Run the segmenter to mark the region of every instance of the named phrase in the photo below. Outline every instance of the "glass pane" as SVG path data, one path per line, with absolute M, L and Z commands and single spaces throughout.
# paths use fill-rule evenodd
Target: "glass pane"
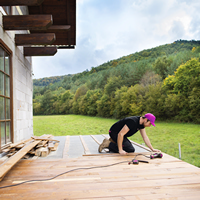
M 10 74 L 10 69 L 9 56 L 6 52 L 5 54 L 5 74 L 6 72 L 9 76 Z
M 0 74 L 0 95 L 4 95 L 4 75 L 1 71 Z
M 6 99 L 6 119 L 10 119 L 10 99 Z
M 1 122 L 0 124 L 1 136 L 1 145 L 4 145 L 5 143 L 5 122 Z
M 0 46 L 0 70 L 4 71 L 4 52 L 2 48 Z
M 5 96 L 10 97 L 10 76 L 9 78 L 6 74 L 6 87 Z
M 0 120 L 5 120 L 5 102 L 4 97 L 0 97 Z
M 11 137 L 10 134 L 11 136 L 10 131 L 10 122 L 6 122 L 6 143 L 11 142 Z

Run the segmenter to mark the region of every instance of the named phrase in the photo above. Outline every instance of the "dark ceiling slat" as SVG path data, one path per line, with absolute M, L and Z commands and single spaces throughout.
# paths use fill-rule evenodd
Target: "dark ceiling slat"
M 76 45 L 76 0 L 46 0 L 39 6 L 30 6 L 28 7 L 29 11 L 29 14 L 33 15 L 44 14 L 51 14 L 53 18 L 53 25 L 69 25 L 72 27 L 67 31 L 61 31 L 55 30 L 57 31 L 50 31 L 55 33 L 56 35 L 56 41 L 52 44 L 55 45 L 66 45 L 64 46 L 71 45 Z M 51 32 L 48 30 L 43 30 L 45 31 L 37 30 L 31 31 L 33 30 L 29 31 L 32 33 Z M 71 20 L 68 22 L 69 18 Z
M 0 0 L 0 6 L 18 6 L 22 5 L 26 6 L 24 5 L 29 6 L 36 6 L 41 4 L 44 0 Z
M 57 47 L 24 47 L 24 56 L 52 56 L 56 54 L 57 52 Z
M 3 16 L 3 26 L 4 30 L 45 30 L 49 28 L 53 23 L 52 15 L 6 15 L 8 16 Z
M 70 25 L 54 25 L 50 26 L 47 30 L 47 32 L 52 32 L 50 31 L 58 32 L 69 31 L 71 27 Z
M 55 34 L 53 33 L 39 33 L 35 34 L 16 34 L 15 37 L 15 42 L 17 46 L 35 45 L 51 45 L 55 40 Z
M 53 33 L 66 32 L 70 30 L 71 28 L 71 26 L 69 25 L 54 25 L 50 26 L 47 30 L 43 31 L 45 30 L 37 31 L 39 30 L 33 31 L 33 30 L 30 32 L 35 33 L 45 33 L 43 32 L 48 33 Z

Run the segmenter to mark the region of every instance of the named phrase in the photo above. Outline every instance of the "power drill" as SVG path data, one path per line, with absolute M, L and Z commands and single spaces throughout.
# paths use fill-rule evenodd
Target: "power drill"
M 152 155 L 150 155 L 150 159 L 158 158 L 162 158 L 163 157 L 162 153 L 156 153 Z

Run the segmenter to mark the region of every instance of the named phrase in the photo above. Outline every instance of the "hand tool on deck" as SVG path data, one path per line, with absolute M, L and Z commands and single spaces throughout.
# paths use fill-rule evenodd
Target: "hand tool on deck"
M 150 159 L 158 158 L 162 158 L 163 157 L 162 153 L 155 153 L 152 155 L 150 155 Z

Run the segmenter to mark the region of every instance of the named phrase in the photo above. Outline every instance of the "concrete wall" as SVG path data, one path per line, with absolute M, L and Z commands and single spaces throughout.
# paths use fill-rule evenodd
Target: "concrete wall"
M 32 62 L 31 57 L 24 57 L 23 52 L 23 47 L 16 46 L 14 41 L 15 33 L 27 33 L 27 31 L 3 31 L 2 16 L 6 14 L 1 6 L 0 8 L 0 37 L 13 53 L 12 58 L 12 63 L 13 97 L 13 109 L 14 141 L 12 142 L 17 142 L 31 137 L 33 134 L 33 122 L 32 99 L 33 86 L 32 82 Z M 28 14 L 26 7 L 12 7 L 13 15 L 17 14 Z

